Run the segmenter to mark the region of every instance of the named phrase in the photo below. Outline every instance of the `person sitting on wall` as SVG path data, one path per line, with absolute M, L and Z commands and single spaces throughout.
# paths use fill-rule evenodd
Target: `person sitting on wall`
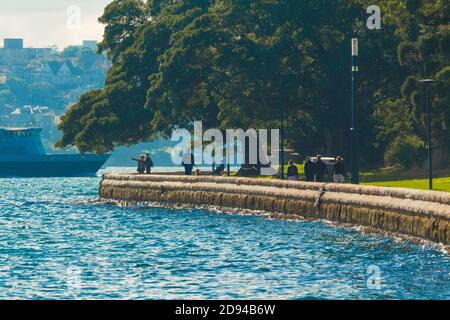
M 194 160 L 194 155 L 191 153 L 186 153 L 183 158 L 182 165 L 183 166 L 185 171 L 185 175 L 189 176 L 192 175 L 192 172 L 195 165 Z
M 138 162 L 137 172 L 140 174 L 144 174 L 145 170 L 145 161 L 146 157 L 143 155 L 141 155 L 139 159 L 135 158 L 132 158 L 130 159 Z
M 147 174 L 151 174 L 151 170 L 154 165 L 154 164 L 151 158 L 149 153 L 146 154 L 145 162 L 145 166 L 146 172 Z
M 314 163 L 312 162 L 310 157 L 306 157 L 306 161 L 304 166 L 304 170 L 305 176 L 307 182 L 314 182 Z
M 343 162 L 343 158 L 339 156 L 335 158 L 337 162 L 336 162 L 333 168 L 332 175 L 333 173 L 333 179 L 334 183 L 344 183 L 345 179 L 346 172 L 345 170 L 345 166 Z
M 213 175 L 220 176 L 222 176 L 225 170 L 225 168 L 224 164 L 221 164 L 214 170 Z
M 317 160 L 315 164 L 314 165 L 315 181 L 318 182 L 324 182 L 325 178 L 325 176 L 329 173 L 325 164 L 322 160 L 320 155 L 317 155 Z
M 297 181 L 299 178 L 299 174 L 297 166 L 296 166 L 292 160 L 290 160 L 289 163 L 287 174 L 288 181 L 289 180 Z

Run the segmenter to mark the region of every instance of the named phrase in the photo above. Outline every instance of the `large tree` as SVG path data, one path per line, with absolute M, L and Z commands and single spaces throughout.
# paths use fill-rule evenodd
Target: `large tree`
M 402 75 L 402 84 L 399 90 L 400 95 L 389 104 L 388 110 L 381 110 L 385 106 L 380 106 L 378 113 L 385 124 L 379 128 L 380 136 L 386 141 L 387 149 L 386 157 L 402 157 L 401 153 L 413 154 L 422 149 L 426 135 L 426 100 L 425 87 L 419 80 L 431 77 L 439 82 L 430 87 L 433 96 L 432 107 L 433 143 L 441 155 L 436 159 L 443 164 L 447 163 L 450 152 L 450 93 L 450 5 L 448 1 L 417 0 L 411 1 L 397 0 L 395 1 L 386 1 L 387 14 L 385 19 L 396 28 L 396 34 L 403 40 L 398 46 L 398 61 L 404 71 Z M 409 138 L 410 144 L 409 149 L 405 150 L 405 143 L 399 143 L 397 138 L 406 136 L 414 139 Z M 417 164 L 424 158 L 425 153 L 417 153 Z M 394 123 L 402 123 L 402 125 L 388 125 Z
M 63 117 L 61 146 L 77 145 L 82 151 L 106 152 L 121 144 L 131 144 L 161 136 L 168 136 L 176 126 L 189 127 L 196 120 L 202 120 L 207 127 L 230 128 L 278 128 L 281 107 L 285 110 L 288 144 L 300 152 L 346 153 L 350 120 L 350 44 L 353 37 L 360 38 L 360 64 L 358 100 L 363 159 L 370 162 L 381 162 L 392 141 L 399 136 L 420 136 L 420 121 L 414 119 L 419 117 L 417 80 L 423 71 L 442 80 L 442 86 L 448 78 L 448 24 L 447 5 L 441 2 L 390 0 L 379 1 L 385 18 L 381 30 L 368 30 L 366 26 L 368 0 L 232 0 L 150 1 L 116 0 L 108 5 L 100 21 L 106 25 L 105 34 L 98 50 L 106 51 L 114 63 L 108 75 L 104 90 L 88 93 Z M 409 100 L 411 107 L 409 126 L 387 127 L 387 123 L 402 121 L 397 115 Z M 435 102 L 439 105 L 443 129 L 450 114 L 444 109 L 448 104 L 445 85 Z

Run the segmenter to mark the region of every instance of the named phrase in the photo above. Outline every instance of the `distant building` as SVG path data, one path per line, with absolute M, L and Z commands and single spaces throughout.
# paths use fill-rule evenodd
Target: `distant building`
M 95 59 L 83 60 L 81 56 L 76 54 L 77 50 L 74 50 L 75 54 L 70 55 L 62 54 L 51 48 L 24 48 L 24 39 L 4 39 L 4 46 L 0 48 L 0 85 L 4 84 L 11 79 L 21 79 L 28 85 L 40 83 L 51 84 L 54 91 L 54 99 L 50 103 L 50 110 L 44 114 L 30 114 L 29 110 L 17 105 L 17 102 L 12 95 L 4 94 L 0 103 L 0 124 L 6 126 L 19 126 L 20 123 L 29 125 L 33 121 L 41 124 L 52 137 L 56 134 L 52 126 L 54 115 L 48 112 L 53 111 L 57 113 L 61 112 L 65 105 L 77 101 L 82 94 L 88 91 L 102 88 L 108 71 L 112 63 L 103 55 L 97 55 Z M 82 45 L 72 46 L 79 49 L 88 48 L 96 52 L 97 41 L 91 40 L 85 40 Z M 26 102 L 33 104 L 35 99 L 31 98 Z
M 102 55 L 99 55 L 94 64 L 85 70 L 76 67 L 77 57 L 64 58 L 56 53 L 50 48 L 24 48 L 24 43 L 23 39 L 4 39 L 4 47 L 0 49 L 0 75 L 9 78 L 18 78 L 23 80 L 28 84 L 39 82 L 46 82 L 57 85 L 77 84 L 81 86 L 90 85 L 97 87 L 103 86 L 107 71 L 111 65 L 109 61 Z M 84 40 L 82 46 L 96 51 L 97 45 L 97 41 L 93 40 Z M 0 81 L 6 81 L 6 78 L 0 78 Z
M 82 46 L 88 48 L 92 49 L 96 51 L 97 49 L 97 41 L 95 40 L 83 40 L 83 42 Z
M 80 77 L 82 75 L 82 71 L 74 66 L 70 59 L 62 61 L 55 60 L 46 62 L 42 71 L 40 80 L 43 82 L 46 82 L 54 84 L 68 84 L 76 82 Z
M 52 48 L 23 48 L 23 39 L 4 39 L 4 47 L 0 49 L 0 65 L 14 67 L 26 66 L 31 60 L 38 59 L 49 59 L 52 52 Z
M 24 45 L 23 46 L 24 42 L 23 39 L 4 39 L 4 48 L 7 49 L 23 49 Z
M 31 59 L 30 55 L 29 57 L 30 52 L 29 52 L 25 49 L 2 48 L 1 48 L 0 49 L 0 65 L 13 66 L 25 66 Z

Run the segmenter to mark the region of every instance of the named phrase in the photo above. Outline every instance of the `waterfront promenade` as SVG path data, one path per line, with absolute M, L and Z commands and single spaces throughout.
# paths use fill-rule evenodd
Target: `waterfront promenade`
M 105 174 L 101 183 L 99 193 L 102 198 L 116 200 L 123 204 L 152 203 L 219 207 L 223 210 L 227 208 L 236 209 L 247 209 L 267 212 L 278 218 L 290 218 L 323 219 L 382 230 L 426 239 L 446 245 L 450 245 L 450 194 L 445 192 L 424 191 L 408 189 L 321 183 L 311 183 L 276 180 L 227 177 L 162 175 Z

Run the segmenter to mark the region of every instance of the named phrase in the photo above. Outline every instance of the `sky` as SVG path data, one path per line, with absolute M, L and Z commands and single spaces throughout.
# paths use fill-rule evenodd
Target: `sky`
M 77 45 L 81 44 L 83 40 L 101 40 L 103 32 L 103 26 L 97 21 L 98 17 L 102 15 L 104 7 L 113 0 L 0 0 L 0 46 L 3 46 L 3 38 L 23 38 L 25 47 L 47 47 L 55 45 L 61 49 L 70 45 Z

